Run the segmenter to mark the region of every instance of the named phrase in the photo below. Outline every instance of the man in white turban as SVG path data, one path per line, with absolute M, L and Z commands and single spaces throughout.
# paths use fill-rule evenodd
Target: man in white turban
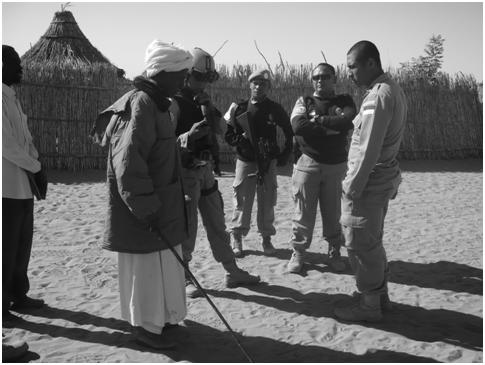
M 182 188 L 180 160 L 173 123 L 169 114 L 170 98 L 182 87 L 185 76 L 192 63 L 192 55 L 180 46 L 154 41 L 147 48 L 145 60 L 146 66 L 145 75 L 134 79 L 135 89 L 126 94 L 99 115 L 91 135 L 103 136 L 101 143 L 109 146 L 107 169 L 109 196 L 103 248 L 118 252 L 119 282 L 122 317 L 131 323 L 136 340 L 153 348 L 162 349 L 174 346 L 167 328 L 180 322 L 186 315 L 186 304 L 184 270 L 167 246 L 171 244 L 181 256 L 181 242 L 187 238 L 187 221 L 184 197 Z M 167 241 L 159 239 L 159 230 Z

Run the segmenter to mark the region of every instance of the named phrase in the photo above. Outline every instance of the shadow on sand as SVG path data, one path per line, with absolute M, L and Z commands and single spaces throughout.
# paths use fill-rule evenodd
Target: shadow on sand
M 430 342 L 439 341 L 474 350 L 482 350 L 483 328 L 482 318 L 476 316 L 443 309 L 427 309 L 393 302 L 394 307 L 391 312 L 385 313 L 382 323 L 362 323 L 362 325 L 398 334 L 417 341 Z M 303 294 L 296 290 L 282 286 L 262 284 L 250 287 L 256 294 L 247 295 L 231 291 L 225 291 L 207 290 L 212 296 L 235 300 L 248 301 L 279 310 L 318 318 L 323 317 L 334 318 L 333 310 L 337 307 L 347 304 L 352 300 L 351 296 L 340 294 L 330 294 L 315 292 Z
M 79 325 L 91 325 L 105 328 L 93 330 L 89 330 L 73 326 L 72 327 L 41 323 L 36 323 L 20 318 L 16 323 L 15 327 L 35 333 L 47 335 L 53 339 L 62 338 L 90 343 L 162 354 L 175 361 L 204 362 L 222 362 L 226 363 L 241 362 L 247 362 L 247 359 L 229 332 L 223 331 L 189 320 L 185 320 L 182 326 L 168 330 L 170 335 L 177 344 L 176 349 L 160 351 L 147 348 L 136 343 L 131 334 L 124 332 L 130 327 L 127 322 L 111 318 L 104 318 L 84 312 L 79 312 L 49 307 L 34 312 L 38 316 L 53 319 L 63 319 Z M 253 361 L 258 362 L 342 362 L 346 363 L 361 362 L 437 362 L 432 359 L 398 352 L 381 350 L 373 350 L 361 355 L 332 350 L 324 347 L 292 344 L 260 336 L 248 336 L 238 335 L 238 339 Z M 115 333 L 106 331 L 106 327 L 113 329 Z
M 478 295 L 483 295 L 483 270 L 463 264 L 445 261 L 441 261 L 433 263 L 416 263 L 400 261 L 389 261 L 390 275 L 389 282 L 407 285 L 413 285 L 425 288 L 431 288 L 439 290 L 447 290 L 468 293 Z M 329 259 L 327 255 L 321 253 L 306 251 L 305 264 L 302 271 L 299 275 L 305 277 L 308 271 L 315 270 L 322 273 L 334 272 L 328 265 Z M 277 249 L 275 253 L 271 256 L 287 262 L 291 256 L 292 250 L 288 249 Z M 254 250 L 244 250 L 245 255 L 266 256 L 262 251 Z M 347 269 L 339 274 L 348 275 L 352 275 L 349 262 L 347 257 L 342 257 L 343 261 L 346 263 Z

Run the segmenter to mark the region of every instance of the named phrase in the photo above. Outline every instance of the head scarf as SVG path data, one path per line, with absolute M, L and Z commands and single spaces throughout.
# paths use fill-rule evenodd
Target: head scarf
M 180 71 L 184 69 L 190 69 L 193 64 L 193 58 L 190 52 L 186 50 L 180 45 L 169 44 L 159 40 L 155 40 L 149 44 L 146 50 L 145 57 L 145 69 L 147 77 L 151 77 L 162 71 L 169 72 L 173 72 Z

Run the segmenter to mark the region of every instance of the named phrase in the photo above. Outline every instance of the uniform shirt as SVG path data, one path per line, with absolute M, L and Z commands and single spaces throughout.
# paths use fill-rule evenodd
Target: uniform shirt
M 23 112 L 14 90 L 5 84 L 2 84 L 2 185 L 2 197 L 14 199 L 31 199 L 33 196 L 25 170 L 35 173 L 40 171 L 41 167 L 40 163 L 37 159 L 38 153 L 32 142 L 32 137 L 29 131 L 27 123 L 27 117 Z
M 348 171 L 343 183 L 343 190 L 346 195 L 352 198 L 359 198 L 364 191 L 374 191 L 395 193 L 401 180 L 399 166 L 396 159 L 404 131 L 407 108 L 406 99 L 401 87 L 385 73 L 377 78 L 370 87 L 362 103 L 359 113 L 353 120 L 354 128 L 349 154 Z
M 291 116 L 291 123 L 295 137 L 295 141 L 299 148 L 300 152 L 305 154 L 319 163 L 330 164 L 338 164 L 347 161 L 347 132 L 353 128 L 352 120 L 355 115 L 355 105 L 350 95 L 343 94 L 327 98 L 321 98 L 316 95 L 312 97 L 300 97 L 295 104 Z M 352 112 L 345 116 L 335 114 L 336 107 L 343 109 L 347 107 L 351 108 Z M 318 122 L 313 119 L 317 116 L 322 116 Z
M 258 139 L 262 138 L 268 142 L 272 150 L 269 154 L 273 158 L 290 153 L 292 148 L 292 131 L 288 115 L 284 109 L 280 104 L 267 98 L 259 102 L 249 100 L 238 103 L 232 103 L 224 116 L 227 126 L 227 130 L 225 134 L 225 139 L 228 144 L 236 147 L 238 158 L 244 161 L 256 161 L 255 149 L 254 145 Z M 244 128 L 239 120 L 243 115 L 247 115 L 244 119 L 247 124 Z

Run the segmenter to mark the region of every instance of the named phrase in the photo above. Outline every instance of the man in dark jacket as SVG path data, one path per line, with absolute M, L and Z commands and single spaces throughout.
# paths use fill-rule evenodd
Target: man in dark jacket
M 224 117 L 227 124 L 225 139 L 228 144 L 236 148 L 237 155 L 235 179 L 233 184 L 234 192 L 234 207 L 231 230 L 233 250 L 237 256 L 242 256 L 242 237 L 247 235 L 250 227 L 251 213 L 254 197 L 256 192 L 258 204 L 257 219 L 258 230 L 262 238 L 261 242 L 264 253 L 273 254 L 275 250 L 271 242 L 271 236 L 276 234 L 274 224 L 274 207 L 276 203 L 277 185 L 276 166 L 286 166 L 292 147 L 292 132 L 288 115 L 281 105 L 269 99 L 267 94 L 271 86 L 270 79 L 270 73 L 266 70 L 257 70 L 251 74 L 248 80 L 250 84 L 251 99 L 232 104 Z
M 325 63 L 320 63 L 312 72 L 312 81 L 314 88 L 314 95 L 305 97 L 300 97 L 295 104 L 291 117 L 292 126 L 301 154 L 295 166 L 292 178 L 295 204 L 295 212 L 290 243 L 293 249 L 293 253 L 287 267 L 289 272 L 298 273 L 302 270 L 305 250 L 309 248 L 312 240 L 318 202 L 320 206 L 323 230 L 323 237 L 328 244 L 329 265 L 336 271 L 341 271 L 345 270 L 345 265 L 340 259 L 340 248 L 343 242 L 340 223 L 340 210 L 341 184 L 346 170 L 347 152 L 347 134 L 353 128 L 352 120 L 356 113 L 354 103 L 350 95 L 344 94 L 339 95 L 335 94 L 336 75 L 334 67 Z
M 184 286 L 184 270 L 167 245 L 171 245 L 181 255 L 181 244 L 187 237 L 187 222 L 179 153 L 173 124 L 169 111 L 170 99 L 182 86 L 187 71 L 192 65 L 192 55 L 181 47 L 154 40 L 147 48 L 145 59 L 145 75 L 134 79 L 135 89 L 129 92 L 100 114 L 97 121 L 97 127 L 109 121 L 101 143 L 109 147 L 107 172 L 109 193 L 108 208 L 103 247 L 118 253 L 120 299 L 121 315 L 133 326 L 136 340 L 148 346 L 159 349 L 173 347 L 174 343 L 162 332 L 166 324 L 175 324 L 183 320 L 187 312 Z M 102 128 L 96 128 L 92 134 L 102 133 Z
M 200 48 L 195 48 L 192 52 L 194 63 L 186 78 L 184 87 L 174 98 L 171 109 L 176 125 L 176 132 L 180 145 L 182 157 L 182 170 L 185 192 L 188 198 L 187 206 L 189 219 L 189 238 L 182 243 L 184 260 L 187 264 L 191 261 L 195 245 L 198 226 L 198 212 L 200 212 L 214 258 L 221 263 L 225 271 L 225 283 L 227 287 L 255 284 L 260 281 L 260 277 L 251 275 L 237 266 L 230 244 L 230 237 L 226 229 L 222 197 L 218 189 L 218 183 L 213 174 L 214 148 L 216 141 L 216 134 L 221 134 L 221 114 L 211 102 L 210 97 L 204 90 L 208 84 L 217 80 L 218 76 L 212 56 Z M 203 295 L 199 289 L 192 283 L 191 279 L 186 277 L 186 295 L 193 298 Z

